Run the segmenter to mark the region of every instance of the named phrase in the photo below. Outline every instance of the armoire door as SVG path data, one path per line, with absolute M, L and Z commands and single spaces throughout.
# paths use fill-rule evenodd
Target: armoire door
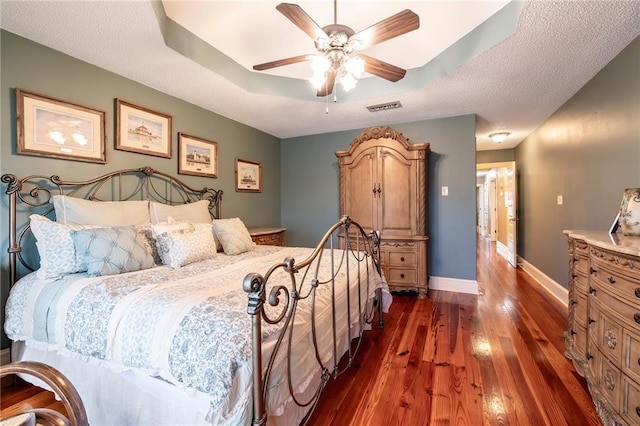
M 377 149 L 374 147 L 363 151 L 356 156 L 351 163 L 346 165 L 346 173 L 344 173 L 344 187 L 345 185 L 344 209 L 343 214 L 347 214 L 367 231 L 373 230 L 377 230 L 377 204 L 378 204 L 376 180 L 377 158 Z
M 377 179 L 382 191 L 378 195 L 378 204 L 377 209 L 378 215 L 377 226 L 383 235 L 406 236 L 415 235 L 417 218 L 415 204 L 417 200 L 416 193 L 416 186 L 417 182 L 415 162 L 408 159 L 401 153 L 394 149 L 381 146 L 378 150 L 378 162 Z

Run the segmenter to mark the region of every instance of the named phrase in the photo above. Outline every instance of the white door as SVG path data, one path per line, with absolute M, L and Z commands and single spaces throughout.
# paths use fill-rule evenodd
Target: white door
M 507 230 L 507 260 L 513 267 L 517 267 L 517 186 L 515 162 L 511 162 L 511 165 L 507 167 L 507 175 L 505 192 L 508 221 Z

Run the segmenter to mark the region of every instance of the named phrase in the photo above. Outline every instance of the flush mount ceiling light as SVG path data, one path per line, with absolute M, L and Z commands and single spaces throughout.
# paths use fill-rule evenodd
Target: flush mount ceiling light
M 497 132 L 499 133 L 494 133 L 489 135 L 493 142 L 498 143 L 498 144 L 504 142 L 510 134 L 509 132 Z
M 313 75 L 309 80 L 317 92 L 317 96 L 323 97 L 332 93 L 336 80 L 342 85 L 345 91 L 352 89 L 365 71 L 369 73 L 393 82 L 398 81 L 404 77 L 406 70 L 363 54 L 354 55 L 355 51 L 362 50 L 382 42 L 417 29 L 420 25 L 418 15 L 407 9 L 381 21 L 357 33 L 349 27 L 337 23 L 337 0 L 334 0 L 334 23 L 321 28 L 300 6 L 288 3 L 279 4 L 276 9 L 313 39 L 318 53 L 311 55 L 302 55 L 252 66 L 254 70 L 261 71 L 277 67 L 310 60 Z

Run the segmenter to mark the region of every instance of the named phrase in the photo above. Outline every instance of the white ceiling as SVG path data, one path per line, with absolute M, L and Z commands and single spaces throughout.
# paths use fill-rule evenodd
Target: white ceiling
M 148 1 L 0 1 L 0 22 L 2 28 L 181 99 L 282 138 L 468 114 L 477 114 L 477 146 L 479 150 L 515 147 L 625 47 L 640 34 L 640 1 L 537 1 L 516 2 L 472 0 L 466 1 L 338 1 L 338 22 L 352 27 L 356 32 L 408 7 L 419 15 L 422 28 L 362 52 L 409 70 L 405 78 L 394 84 L 376 77 L 363 78 L 348 95 L 337 89 L 338 103 L 317 98 L 308 81 L 308 64 L 296 64 L 261 73 L 249 71 L 254 64 L 315 52 L 310 38 L 275 9 L 278 2 L 257 0 L 192 2 L 176 0 L 162 4 Z M 321 26 L 333 23 L 332 0 L 296 2 Z M 400 100 L 402 109 L 370 113 L 365 106 Z M 506 143 L 493 145 L 487 135 L 496 131 L 512 132 Z

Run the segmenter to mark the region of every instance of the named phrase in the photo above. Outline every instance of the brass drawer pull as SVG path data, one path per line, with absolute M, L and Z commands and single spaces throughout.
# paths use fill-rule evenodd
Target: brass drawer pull
M 597 273 L 597 270 L 592 267 L 590 267 L 590 274 L 594 274 Z
M 636 413 L 640 418 L 640 406 L 637 406 L 636 409 Z
M 404 259 L 406 258 L 402 257 L 400 258 L 401 262 L 404 262 L 406 260 Z
M 401 273 L 400 276 L 401 278 L 405 278 L 405 274 L 403 273 Z
M 596 321 L 594 319 L 590 318 L 588 320 L 589 324 L 595 323 Z M 640 315 L 639 316 L 640 318 Z
M 593 355 L 592 355 L 589 353 L 587 353 L 586 356 L 587 360 L 590 360 L 594 358 Z
M 589 292 L 593 294 L 597 293 L 596 292 L 596 289 L 592 287 L 589 287 Z
M 573 330 L 572 329 L 570 333 L 572 334 L 570 335 L 575 335 L 578 333 Z
M 616 282 L 614 278 L 611 276 L 609 276 L 608 281 L 610 284 L 614 284 Z
M 634 315 L 634 319 L 636 323 L 640 324 L 640 313 L 635 313 Z
M 574 300 L 572 302 L 571 300 L 571 305 L 575 305 L 579 303 L 578 302 Z
M 634 292 L 636 297 L 640 298 L 640 287 L 637 287 Z

